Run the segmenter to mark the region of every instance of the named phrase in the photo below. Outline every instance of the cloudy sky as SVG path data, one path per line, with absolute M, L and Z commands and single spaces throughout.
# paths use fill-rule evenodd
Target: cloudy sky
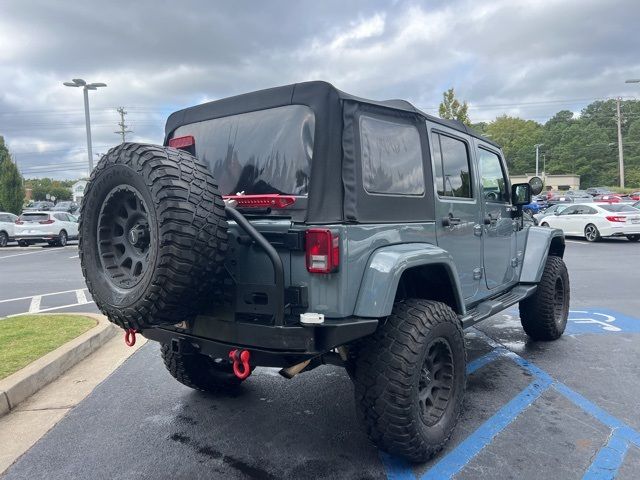
M 327 80 L 346 92 L 377 99 L 403 98 L 434 114 L 444 89 L 455 87 L 458 96 L 470 102 L 471 121 L 490 120 L 505 113 L 543 122 L 559 109 L 578 111 L 593 100 L 617 96 L 640 97 L 640 84 L 625 84 L 625 79 L 640 78 L 640 2 L 636 0 L 539 0 L 335 1 L 163 1 L 159 0 L 56 2 L 49 0 L 0 0 L 0 130 L 26 177 L 47 176 L 77 178 L 86 175 L 86 143 L 81 89 L 64 87 L 61 82 L 76 78 L 107 83 L 109 87 L 90 93 L 94 151 L 100 154 L 118 142 L 116 108 L 123 105 L 128 112 L 126 121 L 132 131 L 127 140 L 161 143 L 164 121 L 171 111 L 209 100 L 271 86 L 316 79 Z

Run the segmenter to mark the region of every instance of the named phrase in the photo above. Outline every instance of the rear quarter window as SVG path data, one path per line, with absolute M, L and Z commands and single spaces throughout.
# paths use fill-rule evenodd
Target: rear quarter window
M 405 195 L 422 196 L 425 191 L 422 152 L 419 133 L 415 125 L 403 124 L 385 120 L 365 115 L 361 115 L 359 122 L 361 150 L 362 180 L 365 191 L 370 194 Z

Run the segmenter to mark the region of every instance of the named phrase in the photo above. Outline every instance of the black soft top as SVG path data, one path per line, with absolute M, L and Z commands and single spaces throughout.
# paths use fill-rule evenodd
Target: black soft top
M 167 120 L 165 130 L 165 146 L 178 127 L 208 120 L 289 105 L 305 105 L 311 108 L 315 115 L 315 132 L 306 217 L 306 223 L 369 222 L 413 222 L 434 219 L 432 191 L 418 200 L 398 197 L 394 199 L 377 196 L 364 197 L 357 167 L 359 142 L 354 133 L 354 123 L 359 111 L 366 110 L 394 116 L 413 122 L 426 135 L 424 119 L 467 134 L 497 147 L 495 143 L 477 133 L 460 122 L 438 118 L 421 111 L 407 101 L 401 100 L 378 101 L 366 99 L 348 94 L 323 81 L 312 81 L 277 87 L 229 97 L 180 110 L 171 114 Z M 425 184 L 432 185 L 431 171 L 427 168 Z M 425 146 L 425 156 L 430 150 Z
M 296 103 L 296 91 L 305 95 L 315 95 L 328 99 L 349 100 L 418 114 L 432 122 L 440 124 L 482 140 L 499 148 L 499 145 L 458 121 L 443 119 L 426 113 L 407 101 L 399 99 L 383 100 L 372 100 L 352 95 L 338 89 L 328 82 L 320 81 L 310 81 L 271 88 L 229 97 L 180 110 L 173 113 L 167 119 L 165 131 L 165 142 L 172 132 L 180 126 L 206 120 L 258 110 Z M 327 95 L 327 90 L 331 90 L 334 95 Z

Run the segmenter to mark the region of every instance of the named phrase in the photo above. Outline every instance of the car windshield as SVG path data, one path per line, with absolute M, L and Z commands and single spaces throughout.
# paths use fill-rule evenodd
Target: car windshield
M 59 211 L 62 210 L 66 210 L 70 208 L 71 206 L 71 202 L 63 202 L 56 204 L 53 208 L 53 210 Z
M 45 213 L 25 213 L 20 216 L 19 220 L 25 222 L 37 222 L 47 220 L 49 217 L 49 215 Z
M 610 212 L 632 212 L 637 213 L 637 209 L 632 207 L 633 206 L 627 205 L 614 204 L 612 205 L 601 205 L 601 208 Z

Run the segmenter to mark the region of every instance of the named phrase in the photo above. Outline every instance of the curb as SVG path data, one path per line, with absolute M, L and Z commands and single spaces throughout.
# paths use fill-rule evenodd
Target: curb
M 93 328 L 45 355 L 18 371 L 0 381 L 0 417 L 17 407 L 19 403 L 26 399 L 51 382 L 99 348 L 118 333 L 119 329 L 108 321 L 105 316 L 92 313 L 76 313 L 97 320 L 97 326 Z

